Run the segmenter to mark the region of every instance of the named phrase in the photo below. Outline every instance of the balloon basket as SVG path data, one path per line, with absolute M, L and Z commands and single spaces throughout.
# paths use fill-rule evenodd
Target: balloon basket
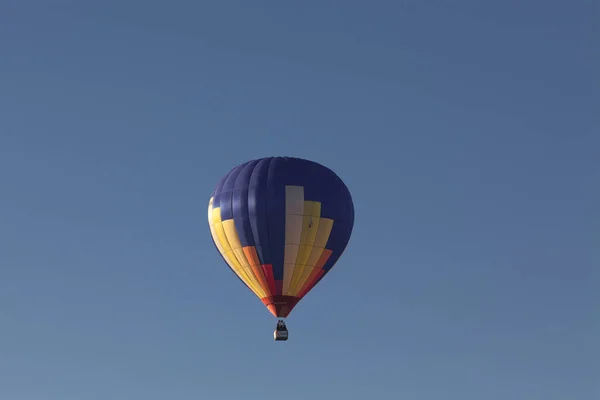
M 284 321 L 283 320 L 279 320 L 279 321 L 276 328 L 274 332 L 274 340 L 277 341 L 287 341 L 288 339 L 288 331 Z

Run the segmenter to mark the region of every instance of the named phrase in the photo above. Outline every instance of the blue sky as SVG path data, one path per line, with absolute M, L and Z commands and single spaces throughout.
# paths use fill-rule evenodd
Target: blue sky
M 287 400 L 369 398 L 491 400 L 588 400 L 600 395 L 599 307 L 600 149 L 598 25 L 599 3 L 591 1 L 335 1 L 110 1 L 31 1 L 2 1 L 0 21 L 0 398 L 13 400 L 248 399 L 282 396 Z M 356 222 L 350 245 L 330 275 L 301 302 L 289 319 L 290 342 L 272 342 L 275 319 L 229 270 L 212 245 L 206 219 L 207 202 L 216 182 L 233 166 L 250 159 L 273 155 L 299 156 L 321 162 L 336 171 L 349 186 L 355 202 Z

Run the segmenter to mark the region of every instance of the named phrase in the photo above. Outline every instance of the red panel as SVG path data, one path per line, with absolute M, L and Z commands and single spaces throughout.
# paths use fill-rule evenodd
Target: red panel
M 267 293 L 267 295 L 271 294 L 269 288 L 268 281 L 266 280 L 264 272 L 260 264 L 259 260 L 258 255 L 254 246 L 247 246 L 242 249 L 248 261 L 252 268 L 254 274 L 258 280 L 260 285 Z
M 328 249 L 324 249 L 319 259 L 315 265 L 315 268 L 319 268 L 319 269 L 323 268 L 323 267 L 331 255 L 332 253 L 332 251 Z
M 267 295 L 271 294 L 269 288 L 269 286 L 264 277 L 262 272 L 263 272 L 261 267 L 259 266 L 252 265 L 252 269 L 260 284 L 267 294 Z
M 299 292 L 299 294 L 304 292 L 305 293 L 309 290 L 308 288 L 312 285 L 315 280 L 319 275 L 321 273 L 322 269 L 320 269 L 314 268 L 309 275 L 304 284 Z
M 283 280 L 275 280 L 275 290 L 274 294 L 277 295 L 281 295 L 283 291 L 282 289 L 283 285 Z
M 291 311 L 293 307 L 292 307 L 285 305 L 281 305 L 279 309 L 278 310 L 276 305 L 276 309 L 278 313 L 277 317 L 280 318 L 286 318 L 289 314 Z
M 266 297 L 261 300 L 267 307 L 271 313 L 275 316 L 279 318 L 286 318 L 297 304 L 300 299 L 298 297 L 288 296 L 274 296 Z
M 247 247 L 243 247 L 243 251 L 248 261 L 251 265 L 260 265 L 260 263 L 256 249 L 254 246 L 245 246 Z
M 305 283 L 299 292 L 297 297 L 301 298 L 305 296 L 312 288 L 321 277 L 323 276 L 324 272 L 322 268 L 325 264 L 331 255 L 332 251 L 328 249 L 324 249 L 319 259 L 316 264 L 314 269 L 312 270 Z
M 306 280 L 299 293 L 301 293 L 310 285 L 321 270 L 322 269 L 313 268 Z
M 273 269 L 271 264 L 263 264 L 262 267 L 266 281 L 267 284 L 269 289 L 270 294 L 272 295 L 276 294 L 274 277 L 273 273 Z

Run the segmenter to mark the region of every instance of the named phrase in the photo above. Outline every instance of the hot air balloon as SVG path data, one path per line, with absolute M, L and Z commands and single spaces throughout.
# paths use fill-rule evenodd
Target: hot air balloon
M 257 296 L 273 315 L 279 319 L 274 335 L 275 340 L 288 340 L 288 333 L 285 321 L 299 301 L 326 276 L 340 257 L 348 244 L 354 224 L 354 207 L 350 192 L 341 179 L 330 169 L 313 161 L 290 157 L 267 157 L 246 162 L 234 168 L 222 178 L 213 192 L 208 204 L 208 221 L 213 241 L 222 258 L 245 285 Z

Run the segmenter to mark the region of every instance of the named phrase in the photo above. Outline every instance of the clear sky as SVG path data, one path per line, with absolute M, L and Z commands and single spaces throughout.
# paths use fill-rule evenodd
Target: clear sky
M 374 0 L 370 1 L 77 1 L 5 0 L 0 5 L 0 398 L 8 400 L 228 400 L 278 398 L 289 400 L 323 399 L 492 400 L 590 400 L 600 396 L 600 245 L 600 110 L 599 1 Z M 230 168 L 249 159 L 275 155 L 297 156 L 321 162 L 336 171 L 348 185 L 355 201 L 356 223 L 349 247 L 331 273 L 296 307 L 289 320 L 290 342 L 273 343 L 274 317 L 226 266 L 212 245 L 206 219 L 207 202 L 216 183 Z

